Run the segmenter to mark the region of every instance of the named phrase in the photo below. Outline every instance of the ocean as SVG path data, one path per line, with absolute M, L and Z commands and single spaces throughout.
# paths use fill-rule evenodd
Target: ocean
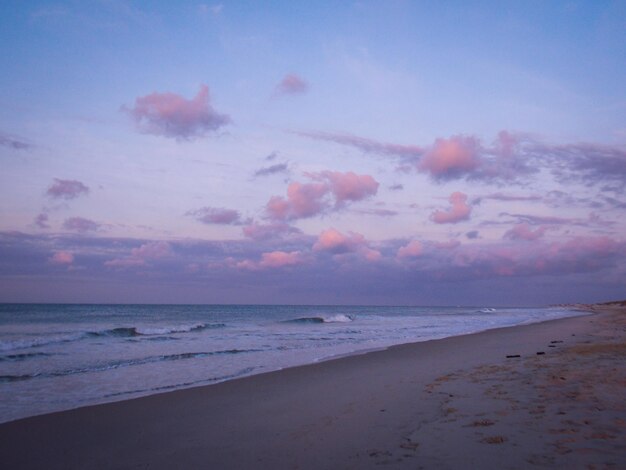
M 576 315 L 580 312 L 564 308 L 414 307 L 350 306 L 218 305 L 110 305 L 0 304 L 0 422 L 89 405 L 132 398 L 189 387 L 212 384 L 241 377 L 383 348 L 398 344 L 428 340 Z

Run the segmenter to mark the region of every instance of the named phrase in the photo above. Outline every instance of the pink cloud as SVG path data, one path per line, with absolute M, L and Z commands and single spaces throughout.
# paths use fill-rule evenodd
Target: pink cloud
M 336 210 L 343 208 L 346 203 L 355 202 L 376 194 L 379 184 L 371 175 L 358 175 L 353 172 L 343 173 L 339 172 L 325 171 L 317 173 L 308 173 L 308 177 L 317 182 L 311 183 L 292 182 L 287 189 L 287 197 L 273 196 L 266 205 L 266 210 L 270 218 L 277 220 L 289 220 L 312 217 L 332 208 Z
M 67 251 L 56 251 L 53 255 L 49 260 L 52 264 L 67 265 L 71 265 L 74 260 L 73 254 Z
M 309 183 L 305 184 L 294 182 L 287 187 L 287 199 L 277 196 L 273 196 L 267 204 L 266 207 L 267 212 L 272 219 L 279 220 L 287 220 L 312 217 L 320 213 L 326 208 L 328 203 L 324 199 L 329 190 L 327 183 Z
M 34 222 L 36 226 L 42 229 L 47 229 L 51 227 L 48 223 L 49 218 L 48 214 L 44 213 L 39 213 L 35 218 Z
M 121 268 L 144 266 L 153 260 L 158 260 L 169 257 L 172 255 L 170 244 L 163 241 L 155 241 L 151 242 L 145 243 L 136 248 L 131 249 L 130 255 L 122 258 L 118 258 L 104 262 L 104 265 L 108 267 Z
M 89 187 L 77 180 L 65 180 L 54 178 L 54 182 L 48 189 L 46 193 L 49 197 L 53 198 L 70 200 L 89 193 Z
M 466 203 L 467 199 L 467 195 L 461 192 L 453 192 L 449 198 L 452 207 L 446 211 L 436 211 L 431 214 L 431 220 L 436 223 L 440 224 L 447 223 L 455 223 L 469 219 L 471 211 L 471 207 Z
M 280 268 L 282 267 L 299 265 L 304 263 L 304 259 L 300 251 L 285 252 L 283 251 L 275 251 L 271 252 L 263 253 L 259 266 L 263 268 Z
M 376 194 L 380 184 L 370 175 L 358 175 L 351 171 L 344 173 L 338 172 L 326 171 L 318 174 L 320 176 L 327 179 L 330 185 L 330 189 L 335 198 L 335 203 L 338 207 L 348 201 L 358 201 Z
M 246 259 L 238 261 L 232 258 L 226 259 L 227 265 L 240 269 L 255 271 L 267 269 L 277 269 L 291 267 L 306 263 L 306 258 L 302 252 L 297 250 L 288 252 L 284 251 L 279 251 L 265 252 L 261 254 L 261 258 L 258 262 L 250 259 Z
M 423 157 L 419 162 L 417 166 L 420 171 L 428 173 L 435 179 L 452 179 L 475 171 L 480 165 L 480 145 L 477 139 L 471 137 L 459 136 L 455 136 L 448 139 L 437 139 L 432 147 Z
M 190 215 L 200 222 L 207 224 L 236 225 L 241 223 L 240 215 L 238 211 L 230 209 L 209 207 L 203 207 L 203 208 L 193 211 L 188 212 L 187 215 Z
M 278 84 L 275 89 L 275 95 L 288 95 L 303 94 L 307 92 L 309 88 L 308 83 L 299 76 L 295 74 L 287 74 Z
M 418 240 L 413 240 L 406 245 L 398 249 L 397 254 L 397 258 L 414 258 L 419 256 L 422 254 L 423 250 L 422 244 Z
M 99 229 L 100 225 L 94 221 L 85 218 L 79 217 L 71 217 L 73 218 L 66 219 L 63 224 L 64 229 L 78 232 L 83 233 L 91 231 L 95 231 Z
M 369 261 L 378 261 L 382 256 L 380 252 L 369 247 L 363 235 L 353 232 L 348 235 L 343 234 L 334 228 L 331 228 L 322 232 L 313 246 L 313 250 L 319 252 L 327 252 L 339 257 L 348 253 L 357 253 L 362 257 Z
M 189 100 L 175 93 L 154 93 L 141 97 L 136 98 L 134 108 L 121 107 L 123 111 L 127 112 L 135 121 L 141 132 L 175 138 L 181 140 L 188 140 L 203 136 L 231 122 L 229 115 L 218 113 L 210 106 L 209 87 L 203 84 L 195 97 Z
M 313 247 L 314 251 L 325 251 L 337 254 L 354 251 L 359 247 L 365 244 L 365 240 L 363 236 L 356 233 L 352 233 L 348 236 L 345 235 L 333 228 L 322 231 Z
M 543 237 L 547 229 L 542 226 L 533 231 L 528 223 L 521 223 L 516 225 L 505 233 L 503 237 L 504 239 L 533 241 Z

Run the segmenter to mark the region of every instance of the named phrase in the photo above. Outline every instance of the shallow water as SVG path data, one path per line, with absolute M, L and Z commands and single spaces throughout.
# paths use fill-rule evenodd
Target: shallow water
M 560 308 L 416 307 L 223 305 L 104 305 L 0 304 L 0 422 L 87 405 L 136 397 L 192 386 L 210 384 L 235 378 L 403 343 L 421 341 L 581 314 L 575 311 Z

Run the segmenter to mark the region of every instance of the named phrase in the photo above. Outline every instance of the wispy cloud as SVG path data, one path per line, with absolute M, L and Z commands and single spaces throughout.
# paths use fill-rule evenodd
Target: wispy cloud
M 16 150 L 29 150 L 33 146 L 22 139 L 17 137 L 1 132 L 0 133 L 0 146 L 7 147 Z
M 187 212 L 187 215 L 194 217 L 197 220 L 205 224 L 232 225 L 239 225 L 243 223 L 239 212 L 235 210 L 231 209 L 211 207 L 204 207 L 199 209 Z
M 274 92 L 275 95 L 293 95 L 302 94 L 306 93 L 309 89 L 309 85 L 303 78 L 296 74 L 286 74 L 281 81 L 276 85 Z
M 398 158 L 403 169 L 413 168 L 430 176 L 433 180 L 442 182 L 461 179 L 476 180 L 497 184 L 519 182 L 545 168 L 560 182 L 575 180 L 591 185 L 610 182 L 614 183 L 613 190 L 622 190 L 626 179 L 626 147 L 586 143 L 564 144 L 560 145 L 545 143 L 528 135 L 501 131 L 489 146 L 476 136 L 459 135 L 446 138 L 438 138 L 430 145 L 405 145 L 382 142 L 372 139 L 346 134 L 311 131 L 297 131 L 300 136 L 331 142 L 352 147 L 366 153 Z
M 49 221 L 49 217 L 47 213 L 43 212 L 36 216 L 34 222 L 37 227 L 42 229 L 46 229 L 50 228 L 50 226 L 48 222 Z
M 279 163 L 270 166 L 261 168 L 255 171 L 254 174 L 255 177 L 263 176 L 267 176 L 282 173 L 288 173 L 288 163 Z
M 533 231 L 528 223 L 521 223 L 516 225 L 504 234 L 503 238 L 507 239 L 518 240 L 533 241 L 543 237 L 547 229 L 546 227 L 542 226 L 539 227 L 534 230 Z
M 48 188 L 46 193 L 49 197 L 57 199 L 64 199 L 69 200 L 74 199 L 82 195 L 87 195 L 90 191 L 88 186 L 81 182 L 76 180 L 66 180 L 55 178 L 53 184 Z
M 67 230 L 83 233 L 91 231 L 97 231 L 101 225 L 96 222 L 92 220 L 81 217 L 72 217 L 65 220 L 63 224 L 63 228 Z
M 371 139 L 350 134 L 345 134 L 314 131 L 294 131 L 295 134 L 313 139 L 333 142 L 338 144 L 350 146 L 366 153 L 413 159 L 420 157 L 425 151 L 424 147 L 412 145 L 405 145 L 381 142 Z

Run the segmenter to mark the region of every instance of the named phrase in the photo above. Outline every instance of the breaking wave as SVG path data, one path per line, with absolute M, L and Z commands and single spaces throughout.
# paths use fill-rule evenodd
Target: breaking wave
M 353 316 L 342 314 L 338 314 L 334 315 L 328 316 L 323 316 L 305 317 L 288 320 L 283 321 L 282 323 L 296 323 L 300 324 L 305 323 L 311 323 L 315 324 L 326 323 L 346 323 L 351 322 L 354 320 Z
M 89 338 L 115 337 L 122 338 L 147 337 L 154 337 L 180 333 L 198 332 L 207 329 L 222 328 L 226 326 L 224 323 L 216 323 L 212 324 L 200 323 L 195 324 L 161 327 L 120 327 L 99 331 L 92 331 L 61 335 L 38 336 L 33 338 L 24 338 L 12 340 L 0 341 L 0 351 L 6 351 L 26 349 L 83 340 Z
M 108 336 L 123 337 L 150 336 L 158 336 L 179 333 L 195 332 L 207 329 L 226 327 L 224 323 L 213 324 L 197 323 L 190 325 L 183 325 L 163 327 L 120 327 L 102 331 L 92 332 L 88 332 L 87 335 L 94 337 Z

